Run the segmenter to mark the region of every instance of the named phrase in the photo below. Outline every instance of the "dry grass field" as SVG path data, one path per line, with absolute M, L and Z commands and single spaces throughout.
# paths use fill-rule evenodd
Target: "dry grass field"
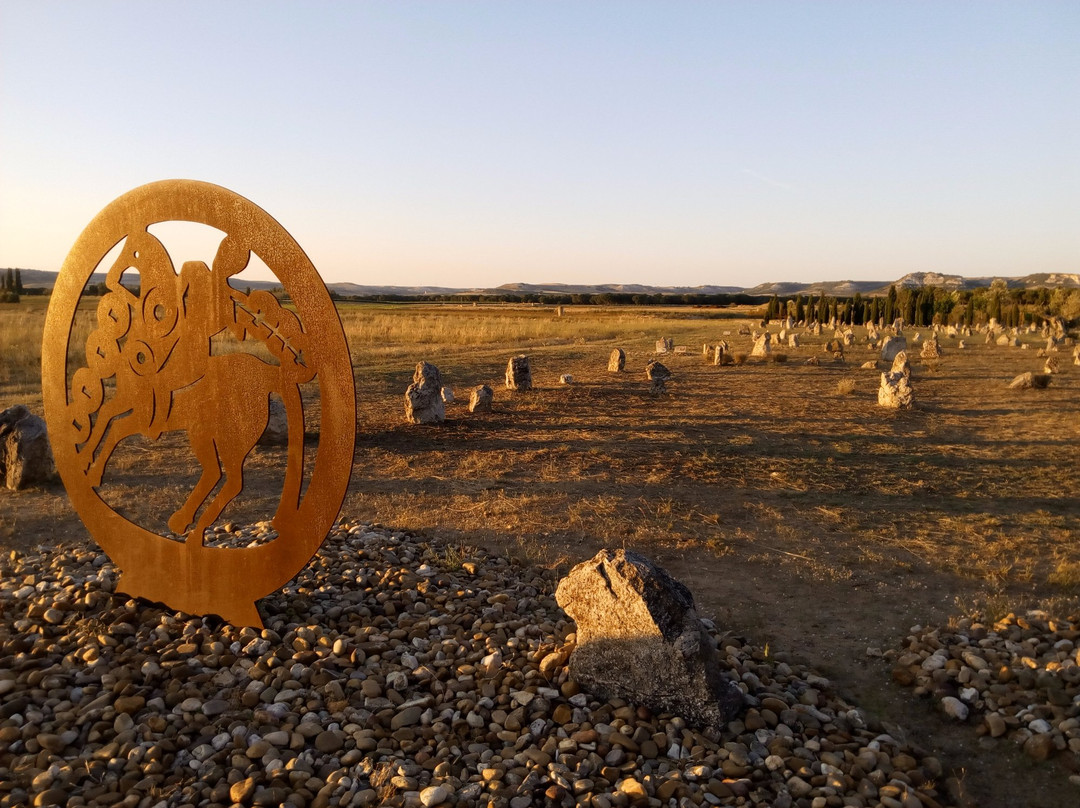
M 341 309 L 354 363 L 358 409 L 357 448 L 345 514 L 428 535 L 453 553 L 459 545 L 484 545 L 535 563 L 566 568 L 606 546 L 633 548 L 655 558 L 693 590 L 703 611 L 720 625 L 813 664 L 862 707 L 900 725 L 965 773 L 971 794 L 983 805 L 1070 805 L 1078 794 L 1056 763 L 1034 764 L 1006 743 L 980 744 L 971 727 L 947 725 L 929 705 L 890 683 L 888 667 L 866 650 L 899 647 L 911 625 L 940 625 L 975 612 L 990 617 L 1037 607 L 1066 617 L 1080 610 L 1080 378 L 1068 352 L 1058 354 L 1064 371 L 1046 390 L 1013 391 L 1006 385 L 1018 372 L 1041 370 L 1038 335 L 1026 335 L 1027 350 L 984 344 L 981 334 L 957 351 L 955 339 L 942 338 L 943 357 L 925 362 L 911 349 L 916 409 L 894 412 L 876 406 L 879 370 L 859 367 L 878 356 L 861 329 L 843 364 L 822 352 L 823 337 L 802 336 L 802 347 L 782 350 L 788 359 L 716 367 L 702 357 L 702 344 L 727 340 L 735 351 L 749 353 L 751 340 L 737 333 L 749 312 L 708 309 L 566 307 L 560 318 L 551 307 L 370 306 L 345 304 Z M 156 445 L 137 438 L 124 442 L 107 475 L 106 497 L 136 519 L 159 530 L 198 476 L 182 436 L 169 436 Z M 42 301 L 0 306 L 0 409 L 21 401 L 41 411 L 39 376 Z M 41 543 L 89 541 L 60 487 L 0 494 L 0 546 L 10 549 Z M 435 363 L 457 395 L 442 426 L 412 426 L 403 421 L 403 394 L 418 360 Z M 275 507 L 285 449 L 257 447 L 249 460 L 246 495 L 224 514 L 229 522 L 266 518 Z M 675 374 L 666 394 L 650 396 L 643 368 L 661 336 L 690 350 L 660 358 Z M 501 383 L 508 358 L 520 352 L 531 358 L 535 390 L 511 394 Z M 485 383 L 495 388 L 494 412 L 469 414 L 469 388 Z M 627 354 L 626 373 L 607 373 L 608 354 L 617 346 Z M 306 406 L 309 442 L 318 441 L 318 401 Z M 559 385 L 560 374 L 573 374 L 573 385 Z

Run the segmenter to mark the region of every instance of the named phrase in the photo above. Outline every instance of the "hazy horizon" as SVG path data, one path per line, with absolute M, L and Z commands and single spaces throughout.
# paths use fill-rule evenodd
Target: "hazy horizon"
M 33 4 L 0 0 L 0 265 L 57 271 L 82 228 L 112 199 L 146 182 L 178 176 L 226 186 L 265 209 L 297 239 L 327 282 L 406 286 L 491 287 L 512 283 L 754 286 L 763 282 L 890 281 L 915 271 L 975 277 L 1080 272 L 1080 108 L 1080 5 L 1067 2 L 951 4 L 871 3 L 356 3 Z M 186 248 L 207 261 L 206 244 L 195 239 Z

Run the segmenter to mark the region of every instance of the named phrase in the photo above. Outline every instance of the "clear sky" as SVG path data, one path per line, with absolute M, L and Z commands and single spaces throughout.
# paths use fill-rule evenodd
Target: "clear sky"
M 260 205 L 293 233 L 328 282 L 473 287 L 518 282 L 754 285 L 763 281 L 890 280 L 915 270 L 975 276 L 1080 271 L 1080 3 L 1076 2 L 480 2 L 67 2 L 0 0 L 0 265 L 56 270 L 84 225 L 113 198 L 148 181 L 177 177 L 217 182 Z

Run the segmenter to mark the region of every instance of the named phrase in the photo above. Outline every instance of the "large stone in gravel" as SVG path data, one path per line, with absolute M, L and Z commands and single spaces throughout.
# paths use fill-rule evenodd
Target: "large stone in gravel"
M 590 560 L 577 565 L 558 585 L 556 601 L 577 624 L 577 645 L 570 658 L 570 677 L 586 689 L 604 698 L 619 697 L 647 707 L 655 713 L 674 712 L 697 726 L 721 727 L 738 713 L 743 703 L 741 691 L 721 674 L 718 655 L 695 611 L 693 596 L 685 586 L 642 555 L 626 550 L 602 550 Z
M 441 375 L 437 367 L 425 361 L 417 363 L 414 373 L 413 382 L 407 389 L 405 395 L 405 416 L 408 421 L 415 424 L 438 424 L 445 421 L 445 407 L 442 395 L 442 384 Z
M 0 412 L 0 476 L 8 489 L 18 490 L 34 483 L 48 482 L 56 478 L 56 471 L 48 438 L 45 421 L 32 413 L 23 405 L 14 405 Z

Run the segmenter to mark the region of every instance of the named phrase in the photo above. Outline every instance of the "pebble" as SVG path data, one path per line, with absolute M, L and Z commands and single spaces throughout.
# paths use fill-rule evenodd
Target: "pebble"
M 937 699 L 946 715 L 963 722 L 974 714 L 973 730 L 992 739 L 1010 739 L 1035 760 L 1044 760 L 1059 754 L 1066 756 L 1066 765 L 1075 771 L 1080 765 L 1080 658 L 1076 649 L 1080 636 L 1080 616 L 1059 618 L 1042 611 L 1029 611 L 1021 615 L 1012 613 L 995 622 L 983 622 L 976 616 L 964 616 L 947 628 L 912 626 L 902 648 L 885 651 L 881 658 L 892 667 L 893 680 L 916 688 L 916 692 Z
M 660 715 L 581 692 L 567 672 L 576 629 L 554 602 L 555 574 L 477 550 L 455 548 L 455 564 L 440 544 L 369 523 L 341 521 L 305 570 L 258 605 L 266 628 L 239 628 L 113 594 L 118 570 L 93 548 L 61 547 L 0 558 L 0 807 L 58 804 L 121 808 L 216 805 L 333 808 L 340 806 L 494 806 L 525 808 L 542 803 L 613 808 L 670 805 L 822 806 L 887 804 L 952 804 L 940 764 L 870 722 L 811 670 L 772 658 L 744 638 L 708 627 L 722 660 L 753 706 L 721 732 L 693 729 L 676 715 Z M 272 540 L 268 522 L 213 533 L 214 545 L 243 547 Z M 1031 746 L 1058 752 L 1056 733 L 1076 731 L 1049 712 L 1023 718 L 1050 722 L 1054 731 Z M 876 793 L 895 781 L 908 784 L 894 795 Z M 979 647 L 989 670 L 994 672 L 997 658 Z M 45 618 L 49 608 L 62 614 L 57 622 Z M 1041 646 L 1024 651 L 1039 660 Z M 951 672 L 951 654 L 939 671 Z

